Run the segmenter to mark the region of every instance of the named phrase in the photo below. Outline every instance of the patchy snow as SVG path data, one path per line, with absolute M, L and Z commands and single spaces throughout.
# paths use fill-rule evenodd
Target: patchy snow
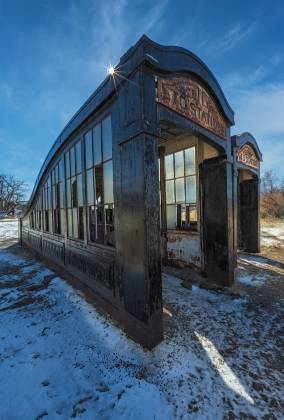
M 253 286 L 257 286 L 261 285 L 265 282 L 266 278 L 266 277 L 260 275 L 256 277 L 257 276 L 250 275 L 246 275 L 244 276 L 240 276 L 238 279 L 239 282 L 243 284 Z
M 85 301 L 84 296 L 17 246 L 14 250 L 4 249 L 0 250 L 0 418 L 5 420 L 16 419 L 129 419 L 185 419 L 282 418 L 284 411 L 282 394 L 284 382 L 281 367 L 281 350 L 283 346 L 283 302 L 279 287 L 271 313 L 261 306 L 253 307 L 249 295 L 239 297 L 226 294 L 220 294 L 193 286 L 192 291 L 182 287 L 180 280 L 168 275 L 163 275 L 164 319 L 165 340 L 152 351 L 146 351 L 132 341 L 108 319 L 98 314 L 94 307 Z M 245 264 L 241 272 L 243 277 L 249 275 Z M 261 289 L 260 285 L 252 290 L 254 295 Z M 250 265 L 256 262 L 248 259 Z

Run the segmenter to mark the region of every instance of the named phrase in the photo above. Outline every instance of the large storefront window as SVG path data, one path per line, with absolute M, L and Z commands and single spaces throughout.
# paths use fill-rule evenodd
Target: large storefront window
M 84 240 L 84 222 L 83 199 L 82 163 L 82 150 L 81 141 L 79 141 L 65 153 L 66 188 L 67 219 L 67 225 L 68 237 Z
M 195 146 L 187 149 L 165 156 L 165 172 L 166 192 L 167 214 L 167 229 L 190 230 L 196 230 L 197 226 L 196 193 L 196 174 L 195 151 Z
M 85 135 L 85 151 L 86 173 L 86 185 L 88 213 L 89 241 L 94 242 L 103 243 L 112 246 L 114 245 L 114 210 L 113 187 L 112 141 L 111 120 L 110 115 Z

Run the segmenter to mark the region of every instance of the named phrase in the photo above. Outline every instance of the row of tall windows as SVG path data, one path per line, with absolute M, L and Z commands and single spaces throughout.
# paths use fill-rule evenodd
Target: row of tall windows
M 89 238 L 90 241 L 95 242 L 104 243 L 108 245 L 114 245 L 114 210 L 113 187 L 113 173 L 112 150 L 112 142 L 111 121 L 109 116 L 86 134 L 84 139 L 85 143 L 86 179 L 86 189 L 88 214 L 87 214 Z
M 69 149 L 65 154 L 66 183 L 66 194 L 67 216 L 67 227 L 68 237 L 73 238 L 84 239 L 84 214 L 83 191 L 82 157 L 82 143 L 80 139 L 76 144 Z
M 85 234 L 85 219 L 87 224 L 87 235 L 89 241 L 114 246 L 114 209 L 113 186 L 112 140 L 111 117 L 109 116 L 98 124 L 67 150 L 57 164 L 52 170 L 39 194 L 34 209 L 31 213 L 30 220 L 30 227 L 36 229 L 57 234 L 62 234 L 62 223 L 67 215 L 67 236 L 71 238 L 84 240 Z M 66 213 L 64 207 L 64 190 L 66 194 Z M 86 203 L 87 214 L 84 213 L 84 203 Z M 87 192 L 84 198 L 84 191 Z

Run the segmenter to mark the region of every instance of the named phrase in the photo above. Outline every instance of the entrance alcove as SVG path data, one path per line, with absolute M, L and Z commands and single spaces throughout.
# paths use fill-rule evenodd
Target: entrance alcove
M 214 261 L 212 261 L 209 249 L 213 242 L 225 253 L 229 254 L 227 232 L 228 216 L 227 209 L 228 189 L 228 179 L 231 169 L 227 164 L 223 149 L 212 142 L 205 136 L 191 129 L 187 129 L 164 121 L 161 127 L 161 133 L 159 141 L 160 204 L 161 214 L 161 252 L 164 271 L 170 267 L 181 268 L 187 272 L 187 276 L 197 281 L 211 281 L 215 282 L 222 277 L 218 271 L 219 261 L 214 252 Z M 218 212 L 216 207 L 213 214 L 209 215 L 215 205 L 215 199 L 219 204 L 223 203 L 223 211 Z M 228 282 L 229 276 L 225 268 L 224 283 Z M 210 185 L 212 179 L 216 180 L 215 185 Z M 216 240 L 215 233 L 221 232 Z M 214 223 L 214 232 L 210 227 Z M 215 190 L 214 194 L 209 192 Z
M 251 134 L 247 133 L 240 134 L 242 135 L 232 137 L 232 145 L 234 153 L 235 177 L 236 177 L 235 188 L 235 215 L 237 227 L 236 231 L 237 233 L 236 247 L 241 251 L 252 253 L 256 253 L 260 252 L 260 163 L 262 159 L 261 153 L 255 140 Z

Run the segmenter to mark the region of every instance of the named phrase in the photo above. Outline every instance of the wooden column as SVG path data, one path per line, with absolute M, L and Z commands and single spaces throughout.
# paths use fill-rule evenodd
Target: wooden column
M 167 218 L 166 195 L 165 172 L 165 146 L 159 147 L 160 170 L 160 208 L 161 230 L 161 249 L 162 263 L 167 265 Z
M 116 181 L 121 185 L 117 185 L 116 207 L 118 228 L 116 238 L 116 246 L 118 257 L 118 272 L 120 279 L 120 288 L 119 292 L 126 314 L 126 329 L 132 337 L 150 349 L 162 340 L 162 301 L 160 227 L 159 192 L 158 155 L 157 139 L 145 133 L 141 133 L 119 145 L 119 160 L 120 174 Z

